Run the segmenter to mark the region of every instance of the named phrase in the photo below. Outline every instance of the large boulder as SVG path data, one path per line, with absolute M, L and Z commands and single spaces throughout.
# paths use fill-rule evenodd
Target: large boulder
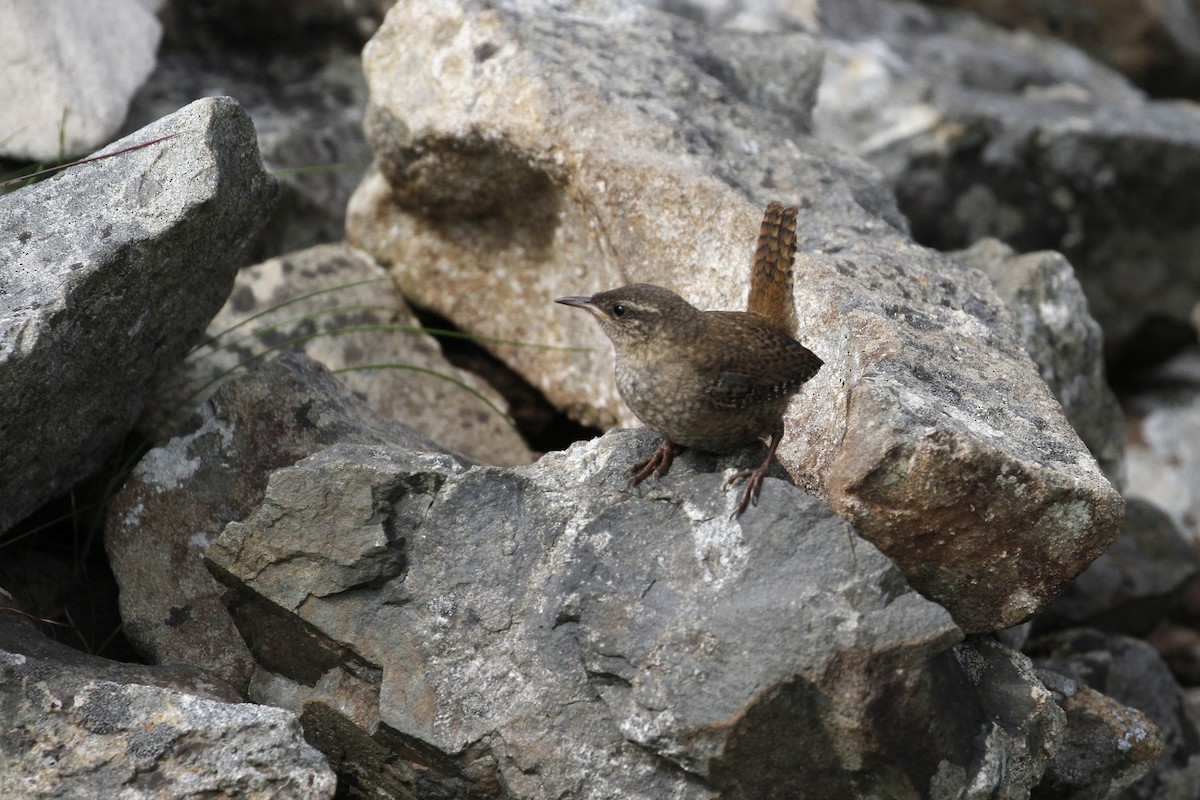
M 1200 294 L 1200 224 L 1192 210 L 1200 177 L 1200 111 L 1194 103 L 1153 101 L 1120 75 L 1059 40 L 1006 30 L 975 15 L 886 0 L 846 0 L 822 6 L 822 40 L 829 54 L 815 117 L 817 134 L 866 158 L 885 174 L 919 241 L 944 249 L 966 248 L 983 236 L 997 237 L 1020 251 L 1057 249 L 1075 266 L 1094 315 L 1104 328 L 1109 358 L 1118 366 L 1136 368 L 1187 340 L 1180 332 Z
M 43 637 L 0 590 L 0 705 L 5 711 L 0 723 L 0 797 L 45 800 L 65 798 L 234 797 L 250 800 L 333 798 L 335 777 L 321 754 L 305 742 L 296 715 L 286 710 L 237 702 L 237 693 L 194 668 L 120 664 L 74 650 Z
M 184 432 L 144 456 L 110 507 L 103 540 L 120 590 L 120 608 L 126 637 L 153 663 L 198 664 L 244 692 L 255 668 L 251 655 L 219 600 L 220 587 L 202 566 L 203 553 L 228 522 L 241 519 L 259 506 L 269 473 L 341 441 L 371 444 L 400 442 L 411 447 L 438 450 L 437 446 L 397 422 L 381 418 L 319 365 L 302 355 L 286 353 L 227 383 L 197 411 Z
M 615 432 L 520 468 L 464 467 L 443 455 L 342 443 L 271 475 L 260 510 L 226 527 L 205 558 L 228 590 L 225 601 L 261 668 L 250 685 L 251 698 L 299 710 L 318 730 L 346 732 L 329 742 L 356 788 L 366 794 L 427 797 L 648 798 L 922 796 L 932 784 L 946 798 L 980 785 L 1019 797 L 1036 785 L 1062 733 L 1063 716 L 1023 656 L 989 641 L 965 642 L 945 611 L 911 590 L 894 566 L 821 501 L 770 477 L 755 513 L 728 519 L 737 495 L 720 490 L 727 470 L 745 463 L 736 457 L 680 460 L 676 488 L 651 487 L 642 494 L 621 491 L 626 462 L 654 441 L 647 431 Z
M 499 339 L 587 346 L 587 353 L 490 344 L 493 351 L 579 419 L 606 426 L 634 421 L 616 392 L 610 347 L 591 321 L 552 306 L 554 296 L 589 293 L 637 280 L 666 285 L 703 308 L 743 308 L 750 257 L 762 207 L 773 197 L 801 203 L 796 299 L 801 339 L 827 364 L 791 405 L 780 458 L 799 484 L 818 492 L 903 569 L 914 587 L 945 605 L 968 632 L 1009 627 L 1039 610 L 1113 540 L 1123 504 L 1071 427 L 1015 333 L 1012 318 L 984 273 L 914 244 L 887 188 L 870 167 L 807 134 L 823 53 L 808 35 L 721 32 L 631 3 L 580 3 L 568 13 L 550 5 L 474 0 L 420 0 L 396 5 L 364 53 L 372 100 L 365 125 L 378 165 L 356 193 L 349 212 L 348 236 L 390 268 L 406 294 L 470 332 Z
M 26 516 L 43 502 L 92 474 L 132 427 L 147 399 L 200 337 L 229 294 L 245 242 L 260 228 L 275 194 L 275 181 L 262 168 L 251 121 L 232 99 L 200 100 L 112 145 L 105 153 L 162 138 L 154 144 L 66 171 L 53 178 L 0 198 L 0 329 L 0 474 L 3 482 L 0 532 Z
M 341 381 L 378 413 L 409 426 L 443 446 L 489 464 L 513 465 L 534 460 L 507 413 L 508 403 L 480 377 L 451 365 L 401 296 L 385 271 L 366 254 L 343 244 L 329 244 L 295 252 L 240 270 L 228 302 L 211 322 L 206 343 L 190 352 L 181 369 L 165 384 L 156 404 L 157 417 L 188 416 L 223 380 L 281 350 L 300 351 L 338 373 Z
M 0 5 L 0 51 L 6 55 L 0 65 L 0 96 L 6 98 L 0 106 L 0 158 L 50 161 L 88 150 L 104 143 L 119 130 L 134 93 L 155 67 L 155 53 L 163 30 L 147 4 L 135 0 L 110 0 L 102 5 L 80 0 L 60 0 L 51 4 L 18 0 Z

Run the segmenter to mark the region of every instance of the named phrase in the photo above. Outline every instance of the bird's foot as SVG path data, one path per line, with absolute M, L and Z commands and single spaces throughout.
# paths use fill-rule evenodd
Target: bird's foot
M 768 461 L 755 468 L 742 470 L 732 475 L 725 481 L 723 488 L 727 490 L 730 485 L 742 479 L 747 479 L 738 504 L 730 519 L 734 519 L 739 516 L 752 504 L 756 506 L 757 504 L 763 480 L 767 474 L 770 462 Z
M 685 447 L 665 439 L 658 449 L 649 457 L 632 465 L 624 474 L 634 474 L 628 485 L 631 488 L 636 486 L 653 473 L 656 479 L 665 476 L 668 472 L 675 456 L 684 451 Z
M 771 434 L 766 457 L 758 467 L 751 469 L 743 469 L 733 474 L 725 481 L 723 488 L 727 490 L 730 485 L 742 479 L 747 480 L 735 511 L 730 515 L 730 520 L 737 518 L 752 504 L 756 506 L 761 491 L 762 483 L 768 472 L 782 437 L 782 424 Z

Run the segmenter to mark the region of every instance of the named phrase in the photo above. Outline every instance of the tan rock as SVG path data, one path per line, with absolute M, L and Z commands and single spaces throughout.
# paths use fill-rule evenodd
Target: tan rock
M 629 3 L 579 3 L 569 15 L 538 4 L 427 0 L 396 5 L 364 54 L 372 97 L 366 127 L 378 164 L 351 202 L 348 237 L 390 266 L 406 294 L 475 333 L 518 341 L 590 346 L 589 354 L 499 346 L 492 350 L 573 415 L 603 426 L 633 422 L 614 389 L 610 348 L 591 321 L 550 305 L 554 296 L 586 294 L 636 280 L 666 285 L 703 308 L 743 308 L 749 261 L 762 207 L 772 197 L 801 204 L 796 302 L 802 340 L 827 364 L 791 405 L 781 459 L 800 485 L 820 493 L 898 564 L 917 588 L 948 607 L 968 632 L 1008 627 L 1036 612 L 1110 543 L 1117 530 L 1123 504 L 1066 420 L 1013 329 L 1011 317 L 984 274 L 912 243 L 890 193 L 872 169 L 806 135 L 821 53 L 807 35 L 722 33 Z
M 176 406 L 186 413 L 213 391 L 224 376 L 281 348 L 303 353 L 338 373 L 338 378 L 380 414 L 406 424 L 444 446 L 484 462 L 503 465 L 527 464 L 534 457 L 508 418 L 505 399 L 478 377 L 448 363 L 434 338 L 418 329 L 421 325 L 384 271 L 367 254 L 341 244 L 319 245 L 241 270 L 229 301 L 208 328 L 211 344 L 193 353 L 170 391 Z

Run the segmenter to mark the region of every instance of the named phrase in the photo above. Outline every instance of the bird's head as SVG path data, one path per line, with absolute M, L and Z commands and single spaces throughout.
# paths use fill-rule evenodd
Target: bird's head
M 688 328 L 702 313 L 681 297 L 670 290 L 650 284 L 631 284 L 587 297 L 564 297 L 556 299 L 557 303 L 584 309 L 595 317 L 618 351 L 663 339 Z

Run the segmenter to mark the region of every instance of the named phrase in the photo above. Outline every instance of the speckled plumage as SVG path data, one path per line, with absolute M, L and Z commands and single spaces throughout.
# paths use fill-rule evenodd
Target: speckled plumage
M 582 308 L 593 314 L 614 345 L 616 384 L 627 405 L 645 424 L 667 440 L 654 456 L 634 466 L 634 485 L 653 471 L 659 477 L 665 474 L 675 453 L 686 447 L 724 454 L 768 436 L 772 444 L 763 466 L 733 476 L 750 478 L 737 513 L 754 498 L 783 431 L 783 415 L 791 396 L 820 369 L 823 361 L 792 337 L 795 325 L 791 296 L 791 267 L 795 246 L 795 208 L 786 209 L 774 202 L 766 211 L 754 264 L 749 306 L 769 313 L 699 310 L 671 290 L 648 284 L 632 284 L 586 297 L 560 297 L 557 302 Z

